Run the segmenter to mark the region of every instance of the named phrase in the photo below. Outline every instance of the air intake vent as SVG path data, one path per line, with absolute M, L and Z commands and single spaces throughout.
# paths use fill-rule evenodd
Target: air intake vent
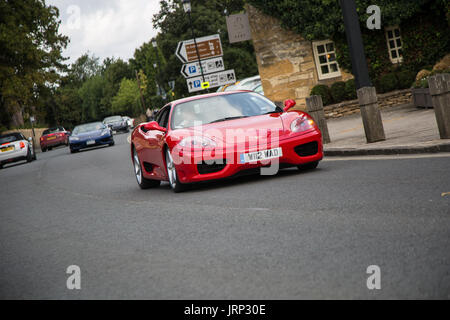
M 315 140 L 314 142 L 312 142 L 300 145 L 294 148 L 294 150 L 299 156 L 304 157 L 308 156 L 312 156 L 318 153 L 318 144 Z
M 224 169 L 226 165 L 226 159 L 223 159 L 222 163 L 215 163 L 209 164 L 204 161 L 201 161 L 203 162 L 197 164 L 197 167 L 199 174 L 204 174 L 215 173 L 220 171 Z

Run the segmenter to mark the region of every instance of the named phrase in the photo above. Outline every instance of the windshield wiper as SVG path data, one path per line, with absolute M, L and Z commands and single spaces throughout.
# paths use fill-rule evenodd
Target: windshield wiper
M 214 123 L 219 122 L 231 120 L 243 118 L 245 118 L 248 116 L 236 116 L 234 117 L 230 117 L 222 118 L 211 122 L 209 123 Z
M 265 114 L 270 114 L 283 112 L 283 108 L 282 110 L 281 108 L 277 106 L 275 110 L 264 113 Z

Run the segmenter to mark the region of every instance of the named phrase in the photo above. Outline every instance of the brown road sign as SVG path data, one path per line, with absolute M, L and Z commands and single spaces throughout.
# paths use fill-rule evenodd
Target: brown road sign
M 220 37 L 217 33 L 216 35 L 206 36 L 207 37 L 196 38 L 197 45 L 199 53 L 200 59 L 206 59 L 221 56 L 223 55 L 222 47 Z M 197 52 L 195 47 L 195 43 L 193 39 L 179 42 L 176 52 L 177 57 L 184 63 L 193 62 L 198 60 Z

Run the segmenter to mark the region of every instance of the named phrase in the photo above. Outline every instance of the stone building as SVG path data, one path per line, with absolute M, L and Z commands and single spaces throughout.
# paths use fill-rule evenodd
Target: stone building
M 305 98 L 309 96 L 311 89 L 318 84 L 330 84 L 337 81 L 345 81 L 354 77 L 350 74 L 341 70 L 336 60 L 334 44 L 332 41 L 321 41 L 313 42 L 305 40 L 299 35 L 291 31 L 282 28 L 279 21 L 275 18 L 266 15 L 248 4 L 247 8 L 255 53 L 265 95 L 273 101 L 283 101 L 288 98 L 296 100 L 298 108 L 305 109 Z

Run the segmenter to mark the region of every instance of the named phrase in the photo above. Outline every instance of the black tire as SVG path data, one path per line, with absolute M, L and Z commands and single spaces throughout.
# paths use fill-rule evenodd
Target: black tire
M 165 156 L 166 164 L 166 170 L 168 174 L 169 178 L 169 184 L 171 188 L 174 193 L 179 193 L 187 189 L 187 185 L 181 183 L 179 180 L 175 165 L 173 164 L 173 160 L 171 157 L 169 149 L 167 147 Z M 170 173 L 168 163 L 172 162 L 173 168 L 174 169 L 170 169 L 171 171 Z
M 3 164 L 0 164 L 0 169 L 3 169 Z
M 133 149 L 133 157 L 132 159 L 136 180 L 140 188 L 143 189 L 155 188 L 159 186 L 161 182 L 162 181 L 158 180 L 147 179 L 143 177 L 141 164 L 140 163 L 139 158 L 135 149 L 134 147 Z
M 114 146 L 115 144 L 115 142 L 113 140 L 110 144 L 109 142 L 109 146 Z
M 43 147 L 45 148 L 41 147 L 41 151 L 44 152 L 48 151 L 47 150 L 47 148 Z
M 319 161 L 316 161 L 312 162 L 306 164 L 300 165 L 299 164 L 298 169 L 303 171 L 304 170 L 312 170 L 316 168 L 317 168 L 317 167 L 319 163 Z
M 80 150 L 76 150 L 70 149 L 70 153 L 73 153 L 71 154 L 76 153 Z
M 27 157 L 26 156 L 26 160 L 29 164 L 33 159 L 33 156 L 31 152 L 30 148 L 28 148 Z

